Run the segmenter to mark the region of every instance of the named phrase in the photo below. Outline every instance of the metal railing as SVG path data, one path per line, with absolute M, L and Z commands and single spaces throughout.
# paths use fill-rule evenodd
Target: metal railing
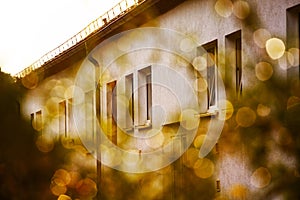
M 22 78 L 31 73 L 31 72 L 44 65 L 45 63 L 55 59 L 56 57 L 77 44 L 86 38 L 93 33 L 108 25 L 110 22 L 124 15 L 131 10 L 146 0 L 123 0 L 120 2 L 88 25 L 82 30 L 78 33 L 56 48 L 52 50 L 44 55 L 39 59 L 29 66 L 24 69 L 18 73 L 13 76 L 17 78 Z

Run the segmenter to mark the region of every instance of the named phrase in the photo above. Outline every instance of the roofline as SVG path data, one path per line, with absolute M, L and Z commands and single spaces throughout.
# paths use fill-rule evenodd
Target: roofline
M 147 13 L 150 13 L 156 17 L 162 14 L 186 0 L 130 0 L 135 4 L 128 4 L 129 0 L 123 0 L 92 22 L 78 33 L 56 48 L 47 53 L 31 65 L 15 75 L 15 78 L 21 79 L 33 72 L 37 72 L 39 76 L 44 78 L 63 70 L 71 64 L 84 58 L 100 42 L 113 35 L 129 29 L 136 28 L 141 25 L 152 19 L 147 18 Z

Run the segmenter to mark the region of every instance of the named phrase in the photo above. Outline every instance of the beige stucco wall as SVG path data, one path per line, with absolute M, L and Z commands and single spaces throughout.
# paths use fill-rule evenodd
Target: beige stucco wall
M 270 63 L 274 72 L 273 76 L 281 79 L 285 82 L 287 74 L 286 70 L 279 66 L 278 61 L 270 59 L 265 49 L 256 45 L 253 38 L 253 34 L 257 29 L 264 28 L 269 32 L 271 37 L 277 37 L 286 43 L 286 9 L 295 5 L 299 4 L 299 0 L 248 1 L 250 12 L 248 18 L 244 19 L 240 19 L 233 13 L 227 17 L 223 17 L 218 14 L 215 9 L 216 1 L 206 0 L 190 0 L 183 3 L 177 7 L 146 24 L 143 27 L 153 26 L 175 30 L 179 32 L 195 39 L 200 46 L 216 39 L 218 42 L 218 68 L 224 81 L 226 74 L 226 52 L 225 40 L 227 35 L 241 29 L 242 37 L 242 61 L 243 75 L 242 82 L 245 95 L 246 93 L 262 82 L 256 77 L 255 68 L 256 64 L 262 61 Z M 24 115 L 29 118 L 31 113 L 41 110 L 43 114 L 44 128 L 43 132 L 53 134 L 58 134 L 58 104 L 61 100 L 70 98 L 72 95 L 68 92 L 75 82 L 76 73 L 83 61 L 81 61 L 76 64 L 61 72 L 45 79 L 35 89 L 29 90 L 22 106 Z M 103 83 L 101 101 L 102 118 L 105 120 L 106 114 L 106 83 L 115 80 L 120 80 L 118 91 L 120 94 L 124 93 L 125 87 L 125 82 L 124 75 L 132 73 L 137 73 L 137 70 L 146 67 L 155 60 L 154 67 L 158 63 L 163 64 L 178 72 L 185 77 L 187 81 L 190 85 L 194 85 L 195 78 L 193 70 L 188 62 L 183 62 L 179 64 L 173 58 L 169 59 L 165 52 L 144 51 L 129 54 L 113 63 L 111 67 L 112 71 L 99 81 Z M 221 183 L 221 194 L 233 199 L 235 198 L 232 192 L 232 186 L 242 185 L 250 188 L 250 195 L 244 199 L 252 199 L 254 194 L 261 194 L 258 190 L 249 183 L 250 177 L 253 170 L 249 165 L 243 146 L 239 150 L 227 152 L 222 146 L 226 140 L 222 140 L 220 149 L 225 151 L 217 155 L 220 156 L 217 163 L 215 163 L 217 169 L 214 175 L 214 179 L 219 179 Z M 153 114 L 153 122 L 154 127 L 161 125 L 171 124 L 179 121 L 180 113 L 180 106 L 172 93 L 168 93 L 163 87 L 153 86 L 153 104 L 161 106 L 165 111 L 165 124 L 161 124 L 154 120 L 161 117 L 159 112 Z M 170 78 L 169 83 L 176 87 L 180 87 L 180 83 L 172 80 L 172 73 L 164 72 L 158 68 L 152 67 L 153 80 L 160 82 L 164 82 L 166 77 Z M 83 94 L 93 89 L 94 81 L 94 73 L 92 66 L 83 73 L 84 81 L 88 82 L 82 89 Z M 124 130 L 118 129 L 119 135 L 117 140 L 124 141 L 123 134 Z M 203 102 L 198 111 L 204 112 L 207 105 Z M 209 120 L 205 119 L 203 125 L 205 127 L 209 124 Z M 198 135 L 205 134 L 205 129 L 202 128 Z M 123 113 L 122 107 L 119 106 L 118 113 Z M 184 94 L 184 88 L 182 98 L 189 96 L 189 94 Z M 121 65 L 126 66 L 125 70 L 119 68 Z M 120 114 L 118 120 L 122 121 L 122 114 Z M 93 52 L 96 59 L 97 59 L 97 52 Z M 149 37 L 149 41 L 156 37 Z M 130 143 L 128 148 L 133 148 Z M 117 48 L 116 44 L 110 44 Z M 134 107 L 138 108 L 137 103 Z M 187 99 L 186 105 L 189 104 Z M 122 123 L 121 126 L 126 127 Z

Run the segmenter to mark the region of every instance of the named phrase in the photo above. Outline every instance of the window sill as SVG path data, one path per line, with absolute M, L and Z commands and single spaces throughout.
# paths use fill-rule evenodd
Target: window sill
M 219 109 L 215 109 L 213 110 L 208 110 L 207 112 L 203 113 L 196 114 L 195 117 L 200 117 L 201 118 L 215 116 L 217 115 L 219 111 L 217 110 Z
M 141 130 L 145 129 L 152 128 L 152 124 L 146 124 L 142 125 L 137 125 L 133 127 L 125 128 L 122 129 L 126 132 L 134 132 L 134 129 L 138 129 Z
M 152 128 L 152 124 L 145 124 L 143 125 L 138 125 L 134 127 L 138 129 L 141 130 L 151 128 Z
M 134 128 L 132 127 L 128 127 L 130 128 L 124 128 L 122 129 L 126 131 L 125 132 L 129 133 L 127 132 L 133 132 L 134 130 Z

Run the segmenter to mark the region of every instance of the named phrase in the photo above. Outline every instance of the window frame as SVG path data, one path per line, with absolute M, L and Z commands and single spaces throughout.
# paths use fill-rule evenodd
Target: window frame
M 153 84 L 152 76 L 153 78 L 152 71 L 152 65 L 148 66 L 138 70 L 138 120 L 137 119 L 139 128 L 140 127 L 144 127 L 149 126 L 152 122 L 152 115 L 153 117 L 152 108 L 152 98 L 153 100 L 152 91 L 152 82 Z
M 128 99 L 128 111 L 126 108 L 125 118 L 126 122 L 126 128 L 128 128 L 130 129 L 134 127 L 135 121 L 135 113 L 134 104 L 135 100 L 134 95 L 134 74 L 132 73 L 125 76 L 125 94 Z
M 43 121 L 42 110 L 39 110 L 30 114 L 30 118 L 31 124 L 34 129 L 40 133 L 42 133 L 43 129 Z
M 107 111 L 106 109 L 107 120 L 109 120 L 111 116 L 111 124 L 108 124 L 107 129 L 107 133 L 109 133 L 110 139 L 113 144 L 117 144 L 117 102 L 117 81 L 115 80 L 109 81 L 111 82 L 106 83 L 106 105 Z
M 207 82 L 207 110 L 208 112 L 212 112 L 218 109 L 218 70 L 217 66 L 218 60 L 218 43 L 217 39 L 214 40 L 209 42 L 202 45 L 201 46 L 205 51 L 206 52 L 202 52 L 202 57 L 205 53 L 206 55 L 206 63 L 207 61 L 205 77 Z M 211 90 L 214 91 L 212 98 L 211 95 Z M 213 81 L 209 81 L 211 80 L 210 76 L 213 76 Z M 211 53 L 214 55 L 209 57 L 209 53 Z M 209 88 L 213 87 L 212 88 L 212 89 Z M 210 100 L 213 99 L 213 101 Z
M 62 136 L 67 137 L 67 104 L 66 100 L 61 100 L 63 101 L 60 101 L 58 105 L 59 107 L 59 135 L 64 135 Z
M 286 12 L 286 31 L 287 45 L 287 49 L 294 48 L 300 49 L 300 4 L 299 4 L 297 5 L 296 5 L 287 9 Z M 298 67 L 289 67 L 288 70 L 288 80 L 292 80 L 295 78 L 295 74 L 297 78 L 300 79 L 300 63 L 298 63 Z M 298 60 L 300 60 L 300 56 L 299 54 Z M 296 26 L 294 25 L 297 24 Z
M 226 55 L 227 61 L 226 59 L 227 70 L 226 70 L 229 75 L 227 79 L 230 79 L 226 81 L 231 82 L 232 86 L 230 87 L 234 88 L 235 93 L 235 97 L 238 99 L 242 96 L 243 88 L 243 77 L 242 56 L 242 32 L 241 30 L 237 30 L 225 36 Z M 234 59 L 230 59 L 232 52 L 234 55 Z M 234 73 L 233 71 L 230 75 L 231 70 L 228 69 L 234 68 Z M 234 80 L 231 79 L 230 76 L 235 76 Z

